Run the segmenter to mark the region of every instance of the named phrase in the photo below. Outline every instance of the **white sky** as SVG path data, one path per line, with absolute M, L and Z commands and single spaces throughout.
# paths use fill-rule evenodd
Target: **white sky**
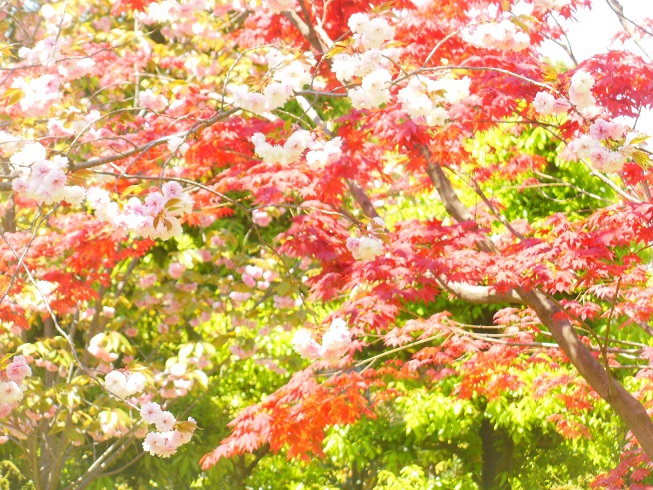
M 613 37 L 621 28 L 616 15 L 609 7 L 606 0 L 594 0 L 592 10 L 582 9 L 576 13 L 577 20 L 564 22 L 562 26 L 568 29 L 568 36 L 575 55 L 579 63 L 595 54 L 607 50 Z M 653 0 L 619 0 L 623 6 L 625 16 L 639 23 L 644 17 L 653 17 Z M 560 59 L 568 59 L 563 50 L 552 43 L 548 43 L 547 55 Z M 641 56 L 642 52 L 632 43 L 628 43 L 626 47 Z M 650 52 L 653 46 L 650 42 L 648 46 Z M 612 47 L 623 47 L 618 44 Z

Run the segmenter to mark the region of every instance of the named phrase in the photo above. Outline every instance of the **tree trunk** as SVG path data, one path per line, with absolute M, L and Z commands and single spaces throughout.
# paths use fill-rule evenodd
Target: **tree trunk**
M 495 429 L 489 419 L 484 417 L 481 423 L 479 434 L 481 438 L 483 455 L 482 462 L 482 471 L 481 486 L 482 490 L 509 490 L 511 486 L 507 483 L 502 484 L 497 480 L 501 474 L 509 471 L 512 464 L 514 449 L 514 443 L 509 435 L 506 431 Z

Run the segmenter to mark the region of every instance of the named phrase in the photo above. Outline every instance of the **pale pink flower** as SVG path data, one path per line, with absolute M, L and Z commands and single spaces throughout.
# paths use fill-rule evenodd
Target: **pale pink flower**
M 0 419 L 5 418 L 10 414 L 12 410 L 12 406 L 8 403 L 0 403 Z
M 280 13 L 285 10 L 289 10 L 294 9 L 295 0 L 263 0 L 263 4 L 273 13 Z
M 152 286 L 156 283 L 157 279 L 157 278 L 156 274 L 151 273 L 153 274 L 148 274 L 139 278 L 139 286 L 142 288 L 147 288 Z
M 293 348 L 303 357 L 309 359 L 316 359 L 320 357 L 320 346 L 312 337 L 311 332 L 306 329 L 299 329 L 293 337 L 292 342 Z
M 169 325 L 175 325 L 180 322 L 180 317 L 177 315 L 169 315 L 165 320 L 165 322 Z
M 176 182 L 172 181 L 165 183 L 162 187 L 163 196 L 169 199 L 175 198 L 180 200 L 182 196 L 182 188 L 180 184 Z
M 555 98 L 551 94 L 547 92 L 538 92 L 533 102 L 533 106 L 537 112 L 544 116 L 552 114 L 554 111 Z
M 205 249 L 201 249 L 197 251 L 200 257 L 200 258 L 203 262 L 207 262 L 211 261 L 212 257 L 212 254 L 210 250 Z
M 289 309 L 295 307 L 295 301 L 292 297 L 286 296 L 282 296 L 274 295 L 273 298 L 275 308 L 282 309 Z
M 155 422 L 157 430 L 161 432 L 171 431 L 174 427 L 176 420 L 174 416 L 171 412 L 167 411 L 163 411 L 156 422 Z
M 23 398 L 23 393 L 21 389 L 17 383 L 13 381 L 6 382 L 0 382 L 0 399 L 5 403 L 11 404 L 15 403 L 19 401 Z
M 614 124 L 603 119 L 599 118 L 591 125 L 589 130 L 592 137 L 598 140 L 604 140 L 610 138 L 614 130 L 613 128 Z
M 23 356 L 17 355 L 10 364 L 6 367 L 6 374 L 8 378 L 18 384 L 22 383 L 25 377 L 29 376 L 33 373 Z
M 154 192 L 145 197 L 145 205 L 149 213 L 153 215 L 157 215 L 164 211 L 165 207 L 166 198 L 159 192 Z
M 232 291 L 233 292 L 229 293 L 229 297 L 232 301 L 239 302 L 243 302 L 248 300 L 251 296 L 251 294 L 246 292 Z
M 242 277 L 242 281 L 249 287 L 254 287 L 256 284 L 256 280 L 250 275 L 246 273 L 243 273 L 241 277 Z
M 272 219 L 272 218 L 267 212 L 260 210 L 252 210 L 252 220 L 257 226 L 265 227 L 269 225 Z
M 262 268 L 258 266 L 251 265 L 247 265 L 246 267 L 245 265 L 245 273 L 249 275 L 255 279 L 261 279 L 263 276 L 264 272 Z
M 149 424 L 156 424 L 161 420 L 163 412 L 159 404 L 154 402 L 150 402 L 142 405 L 140 410 L 140 414 L 143 421 Z
M 556 114 L 560 114 L 566 112 L 571 108 L 570 104 L 566 100 L 561 98 L 557 98 L 554 102 L 553 109 L 553 113 Z
M 182 263 L 176 262 L 174 262 L 169 265 L 168 272 L 168 274 L 174 279 L 179 279 L 183 274 L 186 270 L 186 268 Z
M 154 433 L 148 433 L 143 443 L 143 448 L 146 452 L 150 452 L 151 455 L 158 455 L 163 448 L 165 444 L 165 440 L 160 433 L 152 432 Z
M 129 374 L 126 385 L 126 389 L 130 395 L 142 392 L 145 388 L 146 380 L 145 376 L 139 372 L 134 372 Z
M 123 373 L 119 371 L 114 370 L 105 375 L 104 385 L 107 390 L 112 393 L 122 398 L 129 396 L 129 392 L 126 387 L 127 379 Z
M 144 107 L 152 111 L 159 113 L 164 112 L 168 105 L 168 99 L 160 94 L 156 94 L 149 89 L 140 92 L 138 96 L 140 104 Z
M 383 242 L 376 238 L 370 237 L 355 238 L 351 237 L 346 240 L 346 245 L 356 260 L 371 260 L 383 253 Z
M 320 351 L 321 356 L 326 360 L 332 362 L 336 361 L 349 351 L 351 344 L 351 334 L 348 329 L 344 320 L 338 318 L 334 319 L 328 331 L 324 334 Z

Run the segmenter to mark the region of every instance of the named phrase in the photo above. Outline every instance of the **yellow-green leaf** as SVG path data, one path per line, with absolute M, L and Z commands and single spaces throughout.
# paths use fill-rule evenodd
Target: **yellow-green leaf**
M 7 100 L 6 105 L 8 108 L 20 101 L 24 95 L 23 91 L 18 88 L 11 88 L 6 90 L 2 96 L 0 96 L 0 100 Z
M 647 166 L 645 165 L 650 165 L 651 161 L 649 155 L 643 151 L 639 150 L 635 150 L 632 155 L 633 160 L 640 165 Z

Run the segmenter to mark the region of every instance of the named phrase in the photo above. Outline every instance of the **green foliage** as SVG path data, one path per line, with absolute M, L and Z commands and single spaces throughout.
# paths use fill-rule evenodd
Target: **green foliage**
M 590 167 L 578 161 L 568 162 L 559 156 L 565 145 L 553 139 L 548 129 L 544 127 L 525 127 L 519 134 L 504 133 L 501 128 L 477 134 L 473 140 L 468 140 L 468 148 L 474 160 L 474 167 L 477 173 L 479 168 L 492 168 L 499 169 L 482 187 L 488 198 L 497 199 L 502 205 L 501 212 L 508 222 L 521 219 L 525 219 L 532 222 L 555 213 L 566 213 L 569 219 L 585 216 L 597 208 L 614 201 L 615 193 L 606 183 L 591 173 Z M 537 155 L 544 158 L 545 163 L 542 168 L 538 165 L 520 173 L 509 168 L 507 162 L 521 155 Z M 478 204 L 480 197 L 474 196 L 473 201 L 469 201 L 470 205 Z

